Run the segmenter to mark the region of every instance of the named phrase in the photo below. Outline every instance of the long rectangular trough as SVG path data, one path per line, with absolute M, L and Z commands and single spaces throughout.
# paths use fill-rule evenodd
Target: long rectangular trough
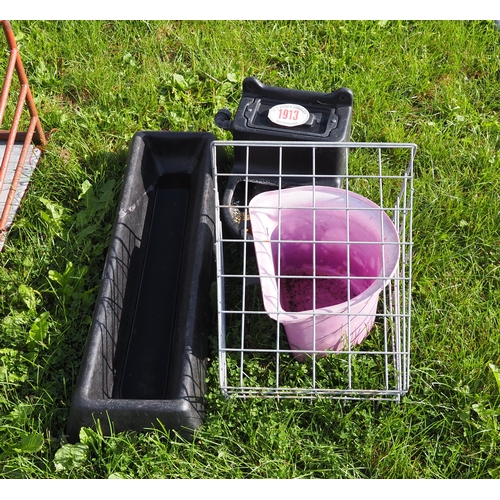
M 129 430 L 139 431 L 156 426 L 162 426 L 188 436 L 203 423 L 205 409 L 204 398 L 206 392 L 205 375 L 207 352 L 207 337 L 211 327 L 210 285 L 213 280 L 214 215 L 213 186 L 210 158 L 210 144 L 216 137 L 209 133 L 171 132 L 138 132 L 132 140 L 128 164 L 93 318 L 69 414 L 67 430 L 70 441 L 76 442 L 81 426 L 93 426 L 97 419 L 104 433 L 117 432 Z

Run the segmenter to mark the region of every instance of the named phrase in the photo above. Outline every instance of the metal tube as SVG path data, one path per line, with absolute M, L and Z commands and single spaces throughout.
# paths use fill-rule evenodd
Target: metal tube
M 11 50 L 9 62 L 2 90 L 0 97 L 0 127 L 1 127 L 7 103 L 7 99 L 9 94 L 10 87 L 17 58 L 17 49 Z
M 7 170 L 15 140 L 16 135 L 19 125 L 27 92 L 27 85 L 22 85 L 20 95 L 17 104 L 9 138 L 8 138 L 4 155 L 0 168 L 0 192 L 2 190 Z

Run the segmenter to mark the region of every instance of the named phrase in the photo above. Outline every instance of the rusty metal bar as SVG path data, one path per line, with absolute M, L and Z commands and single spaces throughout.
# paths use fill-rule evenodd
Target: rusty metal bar
M 23 132 L 19 131 L 15 134 L 15 142 L 24 142 L 27 136 L 27 132 Z M 0 141 L 7 141 L 10 135 L 11 135 L 11 131 L 9 130 L 0 130 Z
M 3 122 L 3 119 L 7 103 L 7 99 L 8 97 L 14 71 L 18 53 L 17 49 L 11 50 L 9 62 L 5 79 L 0 97 L 0 127 Z
M 29 147 L 32 141 L 43 148 L 47 142 L 36 108 L 12 29 L 9 20 L 0 20 L 10 52 L 9 61 L 0 97 L 0 127 L 2 125 L 14 72 L 16 71 L 21 88 L 15 111 L 12 125 L 9 130 L 0 130 L 0 140 L 7 140 L 3 158 L 0 167 L 0 193 L 3 187 L 15 141 L 23 142 L 21 153 L 14 174 L 6 201 L 1 213 L 0 222 L 0 236 L 7 231 L 8 218 L 11 211 L 15 195 L 23 169 Z M 18 132 L 21 117 L 26 102 L 30 116 L 30 124 L 27 132 Z

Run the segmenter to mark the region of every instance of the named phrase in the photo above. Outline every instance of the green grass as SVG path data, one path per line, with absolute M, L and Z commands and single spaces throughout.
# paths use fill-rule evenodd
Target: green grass
M 292 478 L 499 478 L 500 406 L 496 367 L 500 365 L 500 248 L 498 244 L 500 221 L 500 35 L 493 22 L 274 22 L 121 22 L 17 21 L 13 25 L 41 119 L 51 138 L 0 257 L 0 478 Z M 231 137 L 214 126 L 213 117 L 222 106 L 235 111 L 241 95 L 241 80 L 253 74 L 269 85 L 327 92 L 342 85 L 351 88 L 355 96 L 352 141 L 413 142 L 418 145 L 415 182 L 411 392 L 399 404 L 345 403 L 328 401 L 225 400 L 219 393 L 215 363 L 208 367 L 207 419 L 191 443 L 158 430 L 142 434 L 123 433 L 104 438 L 98 429 L 83 429 L 79 445 L 65 445 L 64 429 L 100 279 L 131 138 L 137 130 L 211 131 L 223 140 Z M 8 61 L 4 50 L 0 54 L 0 71 Z

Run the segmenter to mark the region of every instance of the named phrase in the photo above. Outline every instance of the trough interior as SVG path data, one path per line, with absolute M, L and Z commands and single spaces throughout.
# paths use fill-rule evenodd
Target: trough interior
M 161 177 L 150 199 L 144 230 L 143 247 L 142 269 L 138 282 L 130 285 L 137 287 L 137 299 L 125 308 L 126 316 L 118 342 L 115 360 L 116 373 L 113 396 L 117 398 L 130 399 L 164 399 L 167 393 L 172 342 L 175 326 L 180 269 L 182 264 L 183 244 L 189 200 L 189 175 L 176 175 Z

